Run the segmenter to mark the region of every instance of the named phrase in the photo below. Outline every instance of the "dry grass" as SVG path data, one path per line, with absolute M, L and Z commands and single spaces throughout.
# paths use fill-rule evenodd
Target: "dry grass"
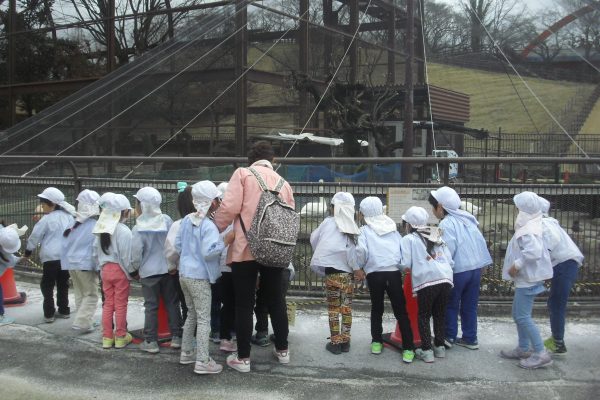
M 471 120 L 468 127 L 488 129 L 494 133 L 500 126 L 504 132 L 534 132 L 535 129 L 506 74 L 496 73 L 438 64 L 429 64 L 429 79 L 431 84 L 457 91 L 470 95 L 471 107 Z M 594 85 L 570 82 L 539 79 L 526 77 L 525 80 L 548 109 L 556 116 L 562 112 L 569 100 L 576 96 L 589 96 L 594 89 Z M 512 75 L 512 79 L 518 91 L 529 111 L 536 126 L 542 131 L 547 131 L 551 123 L 550 118 L 517 76 Z

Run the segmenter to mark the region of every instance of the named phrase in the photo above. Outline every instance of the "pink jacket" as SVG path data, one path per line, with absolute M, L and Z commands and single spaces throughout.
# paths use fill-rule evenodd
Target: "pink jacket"
M 227 258 L 227 264 L 234 262 L 250 261 L 255 259 L 250 251 L 238 217 L 239 214 L 243 220 L 246 230 L 250 229 L 262 191 L 255 176 L 246 168 L 238 168 L 233 174 L 229 181 L 226 193 L 221 205 L 215 214 L 214 221 L 221 233 L 234 221 L 235 240 L 229 247 Z M 260 160 L 251 165 L 258 171 L 269 188 L 274 189 L 280 178 L 268 161 Z M 280 192 L 280 197 L 289 205 L 296 207 L 291 186 L 286 182 Z

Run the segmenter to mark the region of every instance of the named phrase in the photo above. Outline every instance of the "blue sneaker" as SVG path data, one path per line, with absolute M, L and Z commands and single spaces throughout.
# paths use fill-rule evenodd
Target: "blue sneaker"
M 479 349 L 479 346 L 477 341 L 471 342 L 469 342 L 462 338 L 460 338 L 455 341 L 455 343 L 456 345 L 461 346 L 467 348 L 471 350 L 475 350 Z

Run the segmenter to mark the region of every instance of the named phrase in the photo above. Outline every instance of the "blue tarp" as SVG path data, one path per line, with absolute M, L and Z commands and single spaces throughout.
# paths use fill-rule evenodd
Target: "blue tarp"
M 401 164 L 387 164 L 385 165 L 375 165 L 371 166 L 367 165 L 361 166 L 357 165 L 353 166 L 336 166 L 336 171 L 322 165 L 286 165 L 282 175 L 290 182 L 317 182 L 321 179 L 325 182 L 401 182 Z M 351 173 L 345 173 L 340 171 L 349 172 L 353 170 L 360 170 L 359 172 Z

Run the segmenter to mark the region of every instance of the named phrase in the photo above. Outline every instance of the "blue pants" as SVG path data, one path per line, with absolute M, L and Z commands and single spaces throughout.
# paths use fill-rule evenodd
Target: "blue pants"
M 518 345 L 521 350 L 528 351 L 531 343 L 531 346 L 536 353 L 542 352 L 544 348 L 543 342 L 539 330 L 532 317 L 532 311 L 535 297 L 539 294 L 545 291 L 542 281 L 534 286 L 525 288 L 516 288 L 512 308 L 512 316 L 517 326 L 518 338 Z
M 578 271 L 578 265 L 576 261 L 572 260 L 568 260 L 554 266 L 552 282 L 550 293 L 547 303 L 550 317 L 552 336 L 555 340 L 564 340 L 565 316 L 567 303 L 571 289 L 577 279 Z
M 473 343 L 477 342 L 477 310 L 479 297 L 481 276 L 481 269 L 478 269 L 454 274 L 453 279 L 454 286 L 452 289 L 446 311 L 445 324 L 445 335 L 447 339 L 452 341 L 456 339 L 458 330 L 458 316 L 460 312 L 461 324 L 462 338 L 469 343 Z

